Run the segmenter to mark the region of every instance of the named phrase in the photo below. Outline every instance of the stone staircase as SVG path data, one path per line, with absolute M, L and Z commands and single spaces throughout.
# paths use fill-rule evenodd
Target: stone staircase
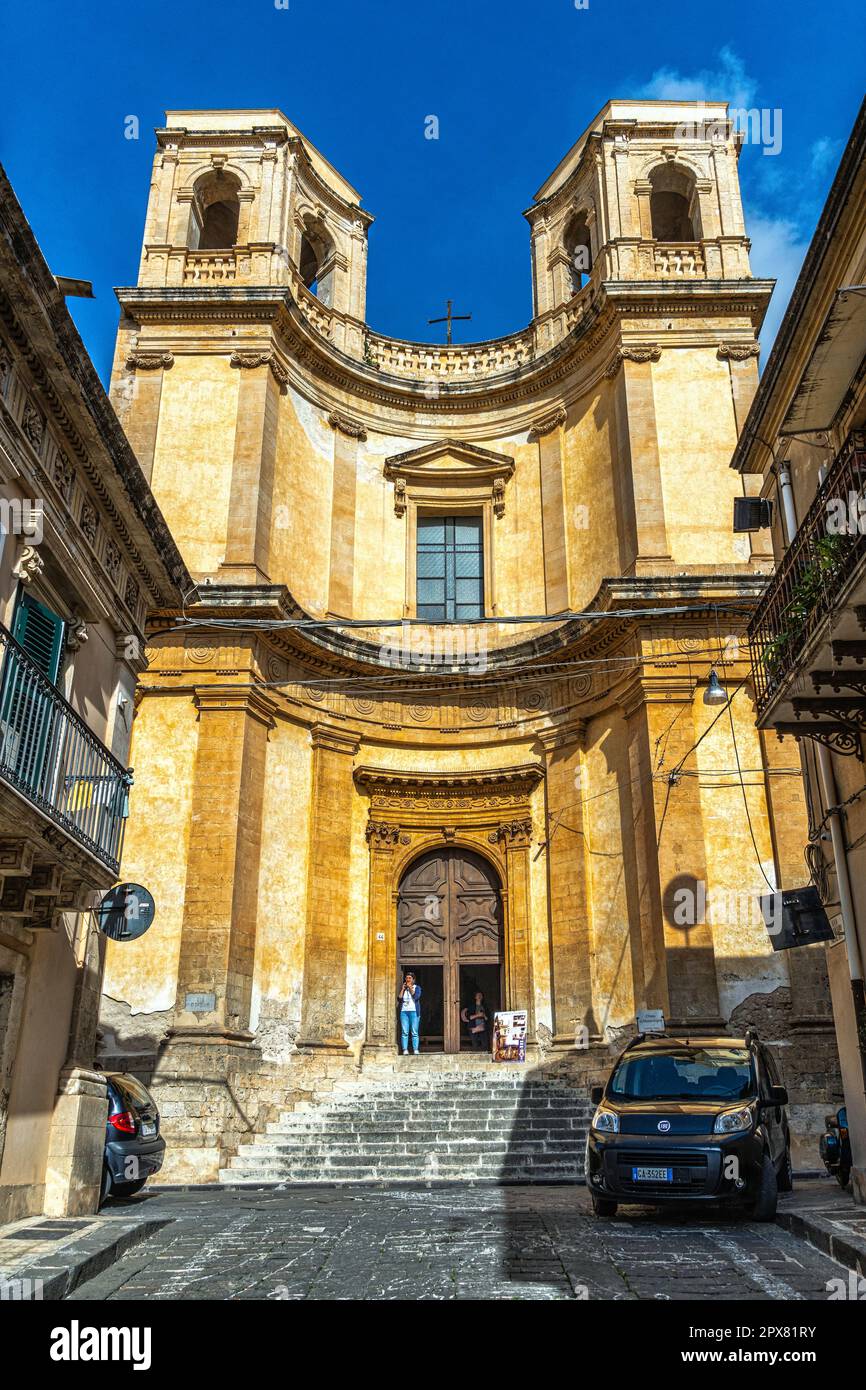
M 250 1143 L 243 1145 L 219 1176 L 228 1185 L 297 1183 L 506 1182 L 581 1182 L 583 1177 L 584 1152 L 590 1109 L 585 1091 L 526 1069 L 461 1057 L 456 1065 L 451 1058 L 398 1059 L 381 1074 L 337 1081 L 331 1090 L 284 1113 Z

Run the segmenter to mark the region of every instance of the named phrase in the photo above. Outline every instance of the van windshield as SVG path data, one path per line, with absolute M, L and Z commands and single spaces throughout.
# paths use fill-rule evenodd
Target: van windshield
M 702 1048 L 679 1048 L 672 1046 L 670 1050 L 627 1055 L 617 1067 L 608 1085 L 607 1094 L 612 1098 L 624 1100 L 743 1100 L 755 1093 L 751 1060 L 748 1050 L 741 1048 L 710 1047 Z

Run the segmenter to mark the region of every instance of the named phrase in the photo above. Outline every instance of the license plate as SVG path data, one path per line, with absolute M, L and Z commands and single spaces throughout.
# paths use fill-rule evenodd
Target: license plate
M 641 1167 L 632 1167 L 632 1181 L 637 1182 L 665 1182 L 669 1183 L 673 1181 L 673 1169 L 664 1167 Z
M 156 1132 L 156 1123 L 152 1121 L 143 1121 L 141 1125 L 141 1133 L 142 1137 L 152 1137 Z

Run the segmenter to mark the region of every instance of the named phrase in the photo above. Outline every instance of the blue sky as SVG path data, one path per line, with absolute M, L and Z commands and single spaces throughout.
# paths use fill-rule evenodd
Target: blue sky
M 68 301 L 102 378 L 107 379 L 118 315 L 112 288 L 135 280 L 153 151 L 152 130 L 172 107 L 280 107 L 358 189 L 376 220 L 370 235 L 368 319 L 374 329 L 400 337 L 430 339 L 427 321 L 453 297 L 456 312 L 472 312 L 472 323 L 455 326 L 456 341 L 493 337 L 524 327 L 531 314 L 528 227 L 521 215 L 536 189 L 608 98 L 640 95 L 724 98 L 739 106 L 782 110 L 782 148 L 775 156 L 747 144 L 739 164 L 755 272 L 780 281 L 763 341 L 774 333 L 862 97 L 866 20 L 862 0 L 838 0 L 823 8 L 797 3 L 675 7 L 622 0 L 593 0 L 582 10 L 571 0 L 354 0 L 184 0 L 145 4 L 43 2 L 6 9 L 0 154 L 53 271 L 94 281 L 96 301 Z M 140 139 L 124 138 L 124 120 L 138 116 Z M 439 140 L 424 139 L 425 118 L 439 119 Z

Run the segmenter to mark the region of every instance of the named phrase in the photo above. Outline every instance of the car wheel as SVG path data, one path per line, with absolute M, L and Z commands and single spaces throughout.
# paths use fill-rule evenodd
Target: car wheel
M 593 1192 L 591 1195 L 592 1208 L 595 1215 L 601 1217 L 614 1217 L 617 1211 L 617 1202 L 612 1199 L 600 1196 Z
M 793 1189 L 793 1173 L 790 1149 L 790 1144 L 787 1143 L 782 1164 L 778 1176 L 777 1183 L 779 1192 L 790 1193 Z
M 111 1195 L 117 1197 L 129 1197 L 141 1190 L 145 1184 L 146 1178 L 139 1179 L 141 1180 L 122 1182 L 114 1182 L 111 1187 Z
M 776 1215 L 778 1191 L 778 1185 L 775 1166 L 769 1155 L 765 1153 L 763 1159 L 760 1180 L 752 1211 L 753 1219 L 760 1222 L 772 1221 Z
M 107 1164 L 103 1163 L 102 1175 L 100 1189 L 99 1205 L 102 1206 L 109 1196 L 111 1195 L 112 1185 L 111 1175 Z

